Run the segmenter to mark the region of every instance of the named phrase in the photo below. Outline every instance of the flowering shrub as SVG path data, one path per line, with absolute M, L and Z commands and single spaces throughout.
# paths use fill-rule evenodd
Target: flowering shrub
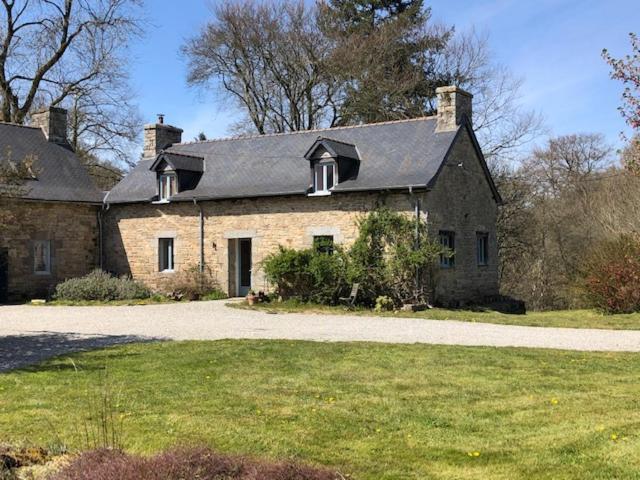
M 161 289 L 166 295 L 175 300 L 181 300 L 183 299 L 192 301 L 204 299 L 215 299 L 226 298 L 225 294 L 221 292 L 218 284 L 215 279 L 211 270 L 207 267 L 201 272 L 199 266 L 195 265 L 171 274 L 163 283 Z
M 143 299 L 150 297 L 150 292 L 144 285 L 126 277 L 115 277 L 106 272 L 99 270 L 95 270 L 84 277 L 69 279 L 57 285 L 54 298 L 59 300 L 78 301 L 102 301 Z
M 640 311 L 640 237 L 636 235 L 624 235 L 615 240 L 604 242 L 588 259 L 585 272 L 584 287 L 588 301 L 595 307 L 609 313 L 628 313 Z
M 186 479 L 221 480 L 336 480 L 343 477 L 336 473 L 325 470 L 289 463 L 276 463 L 257 461 L 242 457 L 229 456 L 218 454 L 206 448 L 194 448 L 173 450 L 148 458 L 128 455 L 114 450 L 99 450 L 85 453 L 76 458 L 72 463 L 53 476 L 52 480 L 179 480 Z

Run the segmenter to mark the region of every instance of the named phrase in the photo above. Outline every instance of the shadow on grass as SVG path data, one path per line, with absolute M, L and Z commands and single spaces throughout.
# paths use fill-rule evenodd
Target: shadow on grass
M 61 355 L 98 349 L 122 344 L 157 341 L 162 339 L 129 335 L 97 335 L 93 336 L 70 333 L 55 333 L 46 331 L 25 335 L 0 336 L 0 373 L 16 369 L 26 369 L 36 371 L 65 368 L 75 368 L 71 364 L 49 366 L 43 365 L 33 366 L 41 362 Z

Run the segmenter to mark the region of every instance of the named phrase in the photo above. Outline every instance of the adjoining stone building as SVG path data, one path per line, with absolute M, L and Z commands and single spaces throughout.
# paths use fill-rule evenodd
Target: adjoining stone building
M 0 226 L 0 303 L 21 298 L 46 297 L 51 293 L 56 284 L 67 278 L 84 275 L 99 265 L 99 216 L 102 205 L 103 194 L 94 187 L 86 170 L 67 142 L 67 114 L 65 110 L 53 108 L 32 115 L 32 127 L 0 122 L 0 162 L 7 165 L 29 159 L 32 163 L 31 174 L 20 188 L 20 197 L 12 199 L 0 198 L 0 216 L 3 220 Z
M 181 129 L 163 123 L 145 126 L 144 158 L 104 199 L 104 267 L 118 274 L 129 274 L 155 288 L 177 271 L 196 266 L 211 268 L 222 288 L 232 296 L 244 295 L 250 290 L 269 289 L 259 263 L 280 245 L 297 248 L 310 247 L 318 238 L 347 246 L 357 238 L 357 218 L 381 204 L 427 221 L 431 233 L 456 252 L 452 259 L 442 259 L 436 299 L 445 303 L 464 302 L 498 294 L 498 266 L 496 232 L 497 207 L 501 201 L 471 127 L 471 95 L 453 86 L 437 89 L 439 104 L 436 116 L 417 119 L 311 131 L 186 143 L 181 143 Z

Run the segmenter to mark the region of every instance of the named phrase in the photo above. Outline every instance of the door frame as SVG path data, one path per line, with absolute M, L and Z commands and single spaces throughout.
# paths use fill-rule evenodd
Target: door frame
M 252 238 L 237 238 L 235 247 L 236 257 L 235 261 L 236 267 L 236 295 L 243 297 L 247 295 L 252 288 L 253 276 L 253 263 L 252 259 L 253 255 L 253 245 Z M 242 275 L 242 252 L 241 243 L 243 242 L 248 242 L 250 247 L 249 262 L 249 285 L 245 286 L 241 285 Z

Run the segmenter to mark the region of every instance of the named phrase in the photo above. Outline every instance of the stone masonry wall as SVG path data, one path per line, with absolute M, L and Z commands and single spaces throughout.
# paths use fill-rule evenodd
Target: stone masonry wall
M 98 226 L 97 217 L 98 207 L 80 204 L 32 202 L 28 201 L 4 202 L 0 212 L 3 219 L 8 213 L 12 220 L 3 225 L 0 237 L 0 248 L 8 248 L 8 259 L 9 299 L 14 300 L 22 298 L 43 298 L 52 292 L 56 284 L 68 278 L 85 275 L 98 266 Z M 51 274 L 34 274 L 34 244 L 35 240 L 50 240 Z
M 407 193 L 386 195 L 370 193 L 337 194 L 321 197 L 296 196 L 238 200 L 212 201 L 202 203 L 205 219 L 204 261 L 213 271 L 221 287 L 233 296 L 235 287 L 230 280 L 229 264 L 234 260 L 229 254 L 235 239 L 251 237 L 253 269 L 252 287 L 255 291 L 269 288 L 258 265 L 270 253 L 276 251 L 279 245 L 295 248 L 306 248 L 312 246 L 314 236 L 333 235 L 335 244 L 350 245 L 357 237 L 356 219 L 382 202 L 399 211 L 413 212 L 412 201 Z M 197 265 L 199 261 L 199 226 L 198 207 L 191 203 L 176 203 L 163 205 L 145 204 L 110 206 L 105 225 L 106 268 L 122 274 L 131 274 L 155 289 L 174 274 L 158 272 L 158 238 L 174 238 L 176 271 Z
M 437 297 L 441 302 L 454 304 L 498 294 L 499 287 L 498 276 L 498 254 L 496 234 L 497 205 L 470 138 L 466 132 L 462 132 L 452 150 L 447 161 L 443 167 L 433 190 L 428 192 L 426 200 L 429 213 L 428 221 L 431 234 L 437 236 L 440 230 L 455 231 L 455 266 L 451 268 L 440 268 L 437 283 Z M 489 233 L 489 248 L 488 265 L 482 266 L 477 265 L 476 232 Z

